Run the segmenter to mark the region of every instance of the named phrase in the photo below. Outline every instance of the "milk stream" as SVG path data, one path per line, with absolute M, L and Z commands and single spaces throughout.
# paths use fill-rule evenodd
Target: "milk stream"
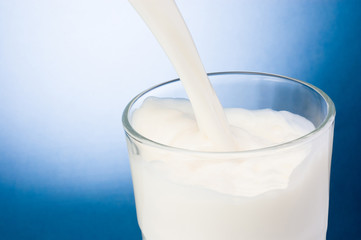
M 212 141 L 224 151 L 235 150 L 236 146 L 231 133 L 221 105 L 209 81 L 189 31 L 177 7 L 173 0 L 128 0 L 134 7 L 153 33 L 166 53 L 173 65 L 180 78 L 193 107 L 199 129 L 204 134 Z

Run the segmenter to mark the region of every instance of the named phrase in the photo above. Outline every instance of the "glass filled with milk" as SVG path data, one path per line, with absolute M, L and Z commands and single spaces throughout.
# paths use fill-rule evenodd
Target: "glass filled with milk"
M 224 145 L 231 146 L 229 151 L 215 139 L 200 129 L 194 110 L 179 79 L 169 81 L 151 88 L 137 95 L 127 106 L 123 114 L 123 123 L 126 134 L 136 205 L 138 222 L 144 239 L 149 240 L 317 240 L 326 240 L 329 194 L 329 182 L 335 113 L 335 107 L 332 101 L 323 91 L 307 83 L 286 77 L 271 74 L 248 72 L 225 72 L 208 74 L 209 79 L 224 110 L 225 120 L 228 125 L 232 142 Z

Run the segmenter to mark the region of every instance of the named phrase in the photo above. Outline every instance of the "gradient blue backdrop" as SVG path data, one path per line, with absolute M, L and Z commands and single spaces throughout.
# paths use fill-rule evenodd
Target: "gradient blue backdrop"
M 126 0 L 51 0 L 0 0 L 0 239 L 131 239 L 140 240 L 140 233 L 136 220 L 130 173 L 121 121 L 122 111 L 126 104 L 135 94 L 148 87 L 177 76 L 158 44 L 144 24 Z M 331 181 L 330 210 L 328 240 L 351 239 L 361 239 L 361 153 L 360 149 L 361 119 L 361 0 L 300 0 L 296 1 L 278 0 L 263 1 L 259 0 L 200 0 L 196 1 L 176 0 L 192 33 L 207 71 L 245 70 L 275 73 L 300 79 L 320 87 L 334 100 L 337 110 Z

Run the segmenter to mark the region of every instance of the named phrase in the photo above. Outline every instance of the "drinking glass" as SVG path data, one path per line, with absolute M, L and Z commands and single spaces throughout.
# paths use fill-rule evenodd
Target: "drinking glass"
M 123 124 L 126 136 L 136 204 L 137 218 L 144 240 L 283 240 L 326 240 L 329 199 L 329 184 L 335 113 L 335 107 L 331 99 L 322 91 L 313 85 L 291 78 L 271 74 L 251 72 L 222 72 L 209 74 L 209 78 L 224 108 L 243 108 L 253 110 L 269 108 L 278 111 L 287 111 L 302 116 L 314 124 L 315 130 L 300 138 L 277 145 L 254 150 L 227 152 L 204 152 L 178 148 L 159 143 L 139 133 L 132 125 L 132 114 L 149 95 L 164 98 L 187 98 L 186 94 L 179 79 L 166 82 L 153 87 L 139 94 L 129 102 L 123 113 Z M 291 172 L 283 172 L 283 164 L 293 167 Z M 207 176 L 209 169 L 213 169 L 212 176 Z

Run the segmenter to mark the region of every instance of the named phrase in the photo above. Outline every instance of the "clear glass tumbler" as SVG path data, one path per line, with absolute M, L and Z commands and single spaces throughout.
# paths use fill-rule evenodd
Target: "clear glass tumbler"
M 132 127 L 131 117 L 134 110 L 138 108 L 147 96 L 185 98 L 186 94 L 178 78 L 153 87 L 137 95 L 127 106 L 123 114 L 123 123 L 126 134 L 136 205 L 138 222 L 144 239 L 151 240 L 314 240 L 325 240 L 328 220 L 329 183 L 335 112 L 335 107 L 331 99 L 321 90 L 307 83 L 286 77 L 271 74 L 248 72 L 224 72 L 209 74 L 209 78 L 224 108 L 264 109 L 285 110 L 303 116 L 314 124 L 316 129 L 310 133 L 292 141 L 262 149 L 234 152 L 202 152 L 176 148 L 155 142 L 140 134 Z M 211 167 L 219 170 L 219 174 L 212 176 L 212 180 L 217 186 L 217 181 L 222 182 L 223 186 L 234 183 L 231 179 L 236 168 L 242 175 L 240 185 L 244 182 L 256 188 L 261 184 L 268 184 L 268 190 L 249 194 L 237 194 L 205 186 L 200 183 L 201 174 L 208 172 L 203 170 Z M 267 166 L 281 164 L 278 159 L 287 159 L 286 163 L 294 166 L 291 172 L 274 171 Z M 282 180 L 284 184 L 273 184 L 272 180 L 268 181 L 267 174 Z M 194 162 L 197 167 L 193 170 Z

